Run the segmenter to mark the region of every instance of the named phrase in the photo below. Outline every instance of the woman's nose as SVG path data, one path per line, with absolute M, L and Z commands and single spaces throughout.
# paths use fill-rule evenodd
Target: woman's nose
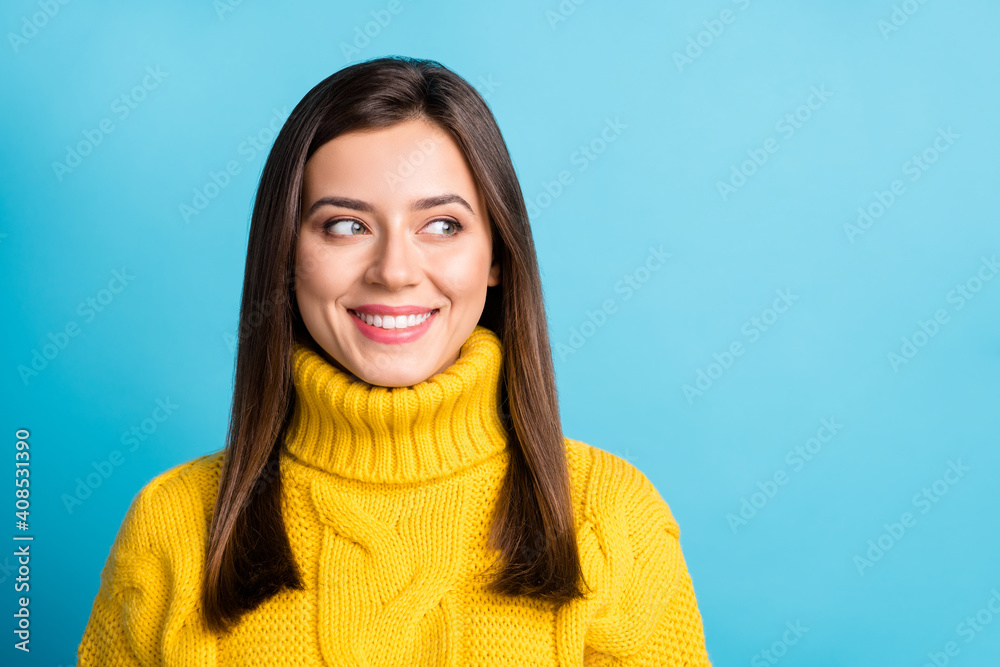
M 389 231 L 384 233 L 379 242 L 375 245 L 368 273 L 369 282 L 383 285 L 386 289 L 395 290 L 417 283 L 419 279 L 420 269 L 416 250 L 406 231 Z

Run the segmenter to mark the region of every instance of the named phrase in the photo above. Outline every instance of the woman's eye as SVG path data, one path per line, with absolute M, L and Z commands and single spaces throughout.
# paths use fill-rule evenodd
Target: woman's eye
M 353 231 L 360 230 L 364 231 L 364 227 L 359 221 L 350 219 L 343 219 L 330 221 L 324 224 L 324 231 L 337 235 L 355 235 Z
M 332 235 L 343 236 L 359 235 L 364 233 L 366 228 L 360 221 L 353 219 L 330 220 L 323 225 L 324 232 Z M 448 219 L 440 219 L 430 222 L 427 227 L 437 226 L 434 230 L 441 235 L 446 236 L 453 236 L 459 233 L 463 228 L 461 224 L 456 221 Z
M 448 219 L 439 219 L 429 223 L 428 227 L 441 223 L 446 226 L 445 229 L 454 230 L 442 235 L 449 236 L 453 236 L 459 233 L 462 229 L 462 225 L 456 221 Z

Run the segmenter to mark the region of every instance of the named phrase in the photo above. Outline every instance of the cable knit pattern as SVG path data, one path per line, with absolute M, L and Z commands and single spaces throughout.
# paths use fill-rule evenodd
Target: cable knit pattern
M 487 539 L 509 455 L 499 411 L 502 346 L 493 331 L 477 326 L 451 367 L 412 387 L 389 388 L 369 385 L 333 366 L 311 348 L 297 343 L 291 352 L 296 401 L 281 455 L 282 509 L 293 555 L 304 578 L 304 591 L 283 591 L 245 615 L 231 633 L 217 637 L 206 629 L 201 614 L 199 591 L 223 452 L 205 455 L 158 475 L 137 494 L 112 545 L 79 649 L 79 665 L 330 665 L 384 667 L 403 666 L 710 666 L 693 585 L 680 547 L 679 528 L 664 500 L 642 472 L 618 456 L 565 437 L 575 524 L 584 575 L 593 590 L 587 598 L 557 607 L 551 602 L 497 595 L 485 590 L 500 564 Z

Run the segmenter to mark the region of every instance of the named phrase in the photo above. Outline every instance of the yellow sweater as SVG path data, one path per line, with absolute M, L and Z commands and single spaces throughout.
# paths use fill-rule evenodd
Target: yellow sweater
M 293 554 L 304 578 L 305 590 L 282 592 L 243 617 L 232 632 L 219 638 L 207 630 L 200 615 L 199 591 L 222 454 L 219 450 L 159 474 L 136 495 L 111 548 L 78 653 L 78 665 L 264 666 L 269 665 L 463 666 L 710 665 L 692 582 L 679 545 L 679 528 L 664 500 L 643 473 L 622 458 L 575 440 L 565 438 L 582 567 L 593 594 L 556 609 L 552 603 L 487 593 L 485 572 L 498 553 L 488 545 L 488 529 L 508 457 L 498 406 L 502 348 L 495 332 L 477 326 L 450 368 L 411 388 L 372 387 L 343 372 L 303 345 L 293 347 L 293 370 L 297 401 L 282 455 L 283 510 Z

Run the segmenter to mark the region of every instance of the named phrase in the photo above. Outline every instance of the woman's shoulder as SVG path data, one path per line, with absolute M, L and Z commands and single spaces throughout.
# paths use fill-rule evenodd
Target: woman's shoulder
M 585 637 L 585 652 L 591 659 L 626 664 L 660 665 L 669 664 L 711 665 L 704 647 L 704 634 L 693 586 L 680 544 L 680 531 L 668 505 L 648 477 L 633 464 L 620 456 L 576 440 L 566 438 L 567 454 L 575 496 L 579 497 L 578 541 L 584 578 L 595 591 L 591 599 L 595 609 Z
M 210 522 L 215 499 L 223 452 L 219 450 L 173 466 L 144 483 L 132 499 L 101 571 L 101 582 L 79 650 L 80 664 L 108 664 L 116 656 L 122 660 L 129 656 L 129 664 L 153 664 L 169 642 L 185 641 L 189 620 L 186 612 L 196 608 Z
M 158 474 L 145 484 L 138 493 L 135 500 L 141 497 L 155 505 L 164 504 L 170 505 L 197 500 L 211 509 L 214 505 L 218 487 L 223 455 L 222 449 L 176 465 Z
M 177 550 L 185 550 L 202 541 L 193 537 L 201 538 L 207 531 L 216 498 L 223 451 L 219 450 L 176 465 L 158 474 L 143 485 L 133 498 L 120 527 L 111 554 L 114 559 L 140 554 L 152 555 Z
M 201 486 L 209 484 L 213 481 L 217 484 L 222 462 L 224 450 L 220 449 L 215 451 L 178 464 L 156 475 L 145 486 L 153 490 L 160 487 L 181 486 L 193 484 Z
M 582 519 L 603 523 L 609 521 L 625 521 L 637 528 L 654 525 L 665 528 L 668 533 L 679 536 L 679 528 L 667 503 L 646 474 L 629 461 L 615 454 L 584 442 L 564 436 L 568 465 L 575 504 L 583 510 Z

